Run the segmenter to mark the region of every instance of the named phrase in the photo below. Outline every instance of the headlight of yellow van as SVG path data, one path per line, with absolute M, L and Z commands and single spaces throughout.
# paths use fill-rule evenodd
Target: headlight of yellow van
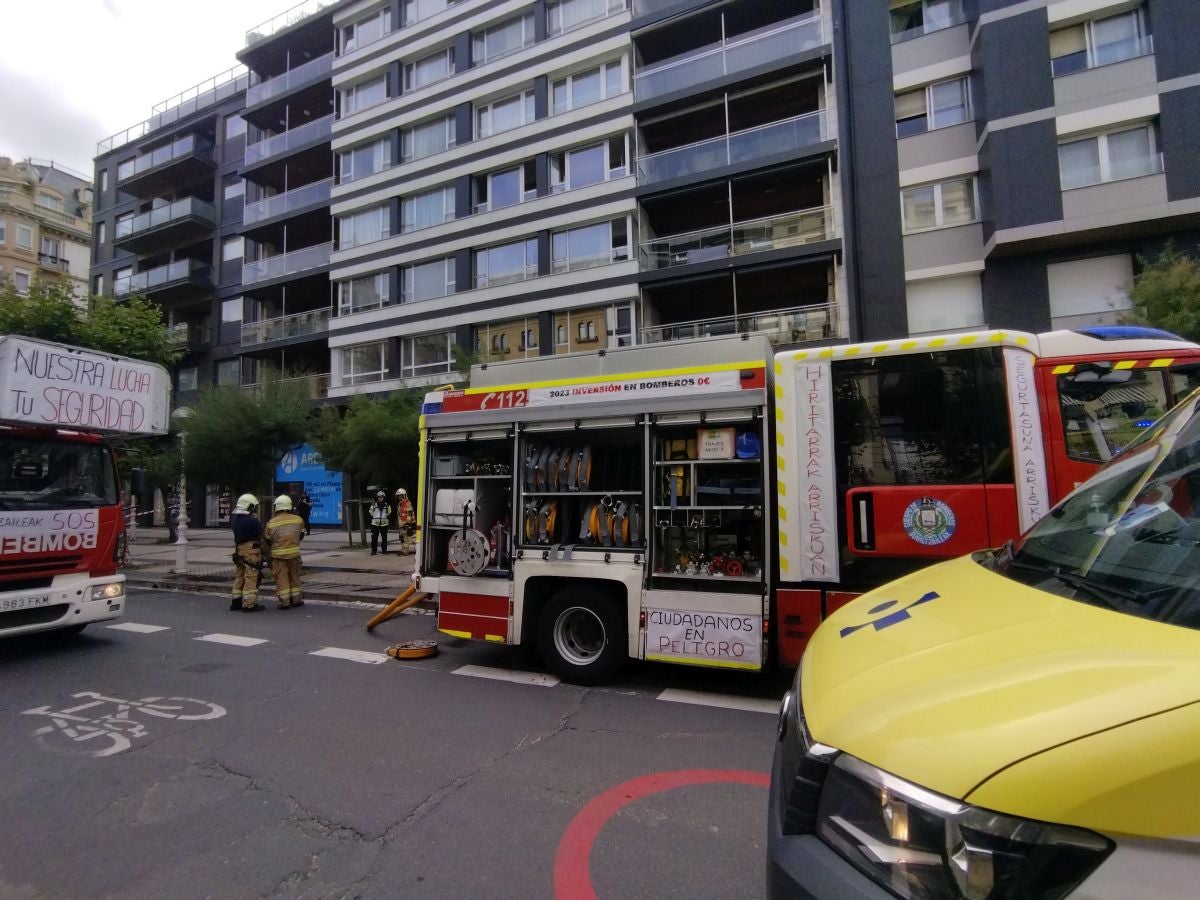
M 830 768 L 820 796 L 817 832 L 822 839 L 878 883 L 904 898 L 964 900 L 1051 900 L 1065 896 L 1099 866 L 1115 846 L 1107 838 L 1087 830 L 1013 817 L 974 807 L 922 789 L 843 753 Z

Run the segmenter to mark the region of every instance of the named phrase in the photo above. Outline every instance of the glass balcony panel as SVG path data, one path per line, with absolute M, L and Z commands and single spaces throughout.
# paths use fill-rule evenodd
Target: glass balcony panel
M 242 284 L 248 285 L 261 281 L 297 274 L 329 264 L 332 246 L 330 242 L 258 260 L 244 262 L 242 270 Z
M 121 239 L 189 217 L 196 217 L 215 224 L 215 211 L 212 204 L 194 197 L 188 197 L 153 209 L 127 220 L 118 222 L 115 231 L 115 239 Z
M 245 161 L 247 165 L 284 153 L 311 142 L 331 139 L 334 118 L 332 114 L 321 118 L 247 146 L 245 150 Z
M 334 55 L 332 51 L 279 75 L 249 87 L 246 93 L 246 106 L 253 106 L 298 87 L 317 80 L 332 72 Z
M 328 373 L 315 374 L 291 377 L 280 379 L 280 384 L 295 384 L 303 386 L 307 391 L 310 399 L 323 399 L 327 397 L 330 377 Z M 254 394 L 261 393 L 263 387 L 262 383 L 240 384 L 241 389 Z
M 281 317 L 250 323 L 242 323 L 241 346 L 253 346 L 269 342 L 327 332 L 330 315 L 330 308 L 322 308 Z
M 251 46 L 301 22 L 336 4 L 338 0 L 305 0 L 246 32 L 246 47 Z
M 118 166 L 117 173 L 118 182 L 125 180 L 191 154 L 195 154 L 213 162 L 213 144 L 207 140 L 193 135 L 188 135 L 147 153 L 126 161 Z
M 639 247 L 639 268 L 644 271 L 666 268 L 757 252 L 826 240 L 830 237 L 831 214 L 828 208 L 823 207 L 708 229 L 643 242 Z
M 329 203 L 333 178 L 313 183 L 245 205 L 243 215 L 243 225 L 249 225 L 275 216 L 289 213 L 317 203 Z
M 116 280 L 113 287 L 113 297 L 120 298 L 136 293 L 147 293 L 166 285 L 191 279 L 198 281 L 208 279 L 209 267 L 193 259 L 182 259 L 169 264 L 133 274 Z
M 836 304 L 816 304 L 812 305 L 741 315 L 735 315 L 651 326 L 641 329 L 641 343 L 650 343 L 718 337 L 733 334 L 765 334 L 775 344 L 832 339 L 838 336 Z

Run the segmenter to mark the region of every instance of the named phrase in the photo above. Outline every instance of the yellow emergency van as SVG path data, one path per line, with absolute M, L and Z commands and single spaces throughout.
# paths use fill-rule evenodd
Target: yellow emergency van
M 1194 394 L 1006 549 L 982 552 L 925 569 L 870 593 L 832 615 L 813 637 L 781 710 L 769 808 L 768 888 L 772 897 L 874 897 L 1050 900 L 1054 898 L 1156 898 L 1200 896 L 1200 396 Z

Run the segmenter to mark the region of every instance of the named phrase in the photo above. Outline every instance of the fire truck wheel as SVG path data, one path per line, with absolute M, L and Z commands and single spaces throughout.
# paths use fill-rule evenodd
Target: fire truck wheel
M 625 624 L 617 604 L 595 591 L 575 589 L 554 594 L 549 600 L 539 618 L 539 647 L 548 668 L 563 679 L 576 684 L 591 685 L 602 683 L 615 675 L 626 660 Z

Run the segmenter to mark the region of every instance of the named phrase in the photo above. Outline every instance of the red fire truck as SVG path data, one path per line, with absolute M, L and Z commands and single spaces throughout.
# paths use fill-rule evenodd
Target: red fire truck
M 611 676 L 627 658 L 752 670 L 797 663 L 808 637 L 823 617 L 859 593 L 925 564 L 1014 538 L 1200 381 L 1200 347 L 1151 329 L 1110 327 L 1040 334 L 992 331 L 772 352 L 767 341 L 748 336 L 477 366 L 468 389 L 430 392 L 423 406 L 417 579 L 422 590 L 438 594 L 438 630 L 458 637 L 536 646 L 551 670 L 578 683 L 595 683 Z
M 126 536 L 114 453 L 101 436 L 113 433 L 166 434 L 169 408 L 169 378 L 161 365 L 23 337 L 0 336 L 0 637 L 56 629 L 82 630 L 89 623 L 122 616 L 125 598 L 124 576 L 117 571 Z

